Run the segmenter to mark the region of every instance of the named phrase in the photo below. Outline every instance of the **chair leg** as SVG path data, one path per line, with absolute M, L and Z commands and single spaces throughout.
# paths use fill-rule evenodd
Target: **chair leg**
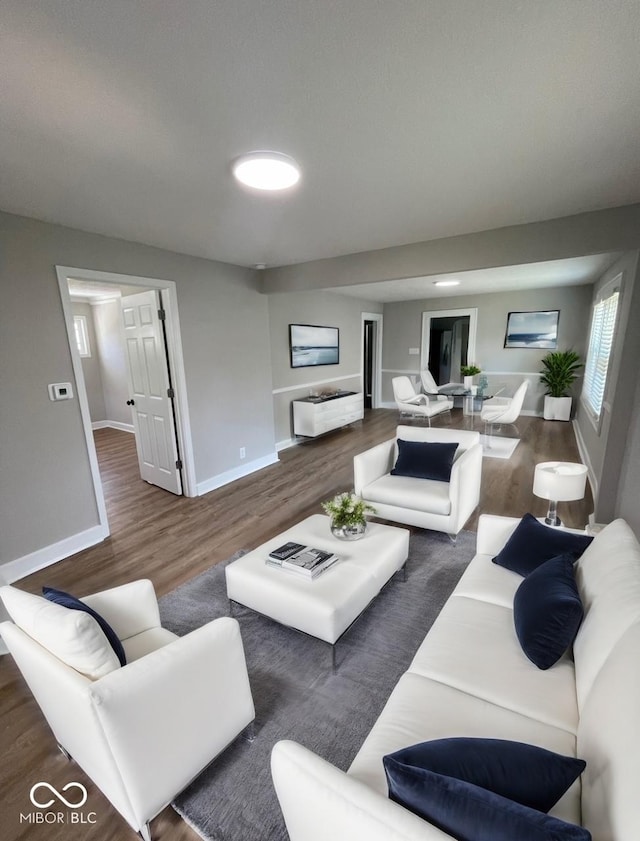
M 487 449 L 491 448 L 491 439 L 493 431 L 493 423 L 486 420 L 485 425 L 485 439 L 487 443 Z
M 151 841 L 151 837 L 150 826 L 149 821 L 140 828 L 139 833 L 138 833 L 144 841 Z
M 457 541 L 457 534 L 450 534 L 449 532 L 448 536 L 450 540 L 453 545 L 456 545 Z
M 72 760 L 72 758 L 68 751 L 61 745 L 58 743 L 57 747 L 66 759 L 70 761 Z
M 243 732 L 243 738 L 249 743 L 253 743 L 255 736 L 255 720 L 248 725 Z

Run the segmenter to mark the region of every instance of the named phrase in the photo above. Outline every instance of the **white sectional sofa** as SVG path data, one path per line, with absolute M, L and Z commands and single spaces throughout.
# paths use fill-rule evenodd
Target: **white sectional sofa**
M 490 561 L 505 544 L 519 520 L 485 515 L 480 517 L 476 554 L 397 686 L 346 774 L 298 744 L 286 741 L 276 744 L 272 757 L 273 778 L 291 841 L 325 841 L 330 838 L 354 841 L 446 841 L 450 836 L 388 799 L 382 757 L 403 747 L 433 739 L 461 736 L 516 740 L 586 760 L 586 770 L 549 813 L 569 822 L 586 826 L 595 841 L 639 841 L 640 825 L 640 545 L 625 521 L 617 520 L 598 534 L 577 563 L 576 579 L 585 614 L 572 650 L 547 671 L 541 671 L 523 654 L 514 630 L 512 599 L 523 578 Z

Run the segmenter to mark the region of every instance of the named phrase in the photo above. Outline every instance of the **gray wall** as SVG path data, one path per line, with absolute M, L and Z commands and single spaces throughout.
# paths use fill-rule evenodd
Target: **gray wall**
M 125 404 L 130 396 L 128 387 L 127 366 L 122 329 L 121 303 L 120 298 L 100 303 L 93 307 L 101 369 L 106 417 L 109 421 L 131 425 L 132 421 L 131 408 Z
M 506 384 L 506 393 L 512 392 L 523 379 L 523 374 L 528 375 L 531 382 L 524 406 L 524 411 L 541 413 L 544 393 L 537 376 L 540 369 L 540 361 L 547 351 L 538 349 L 507 349 L 503 348 L 507 316 L 510 311 L 521 311 L 559 309 L 558 349 L 573 348 L 584 357 L 586 337 L 592 291 L 591 286 L 575 286 L 532 291 L 508 292 L 461 296 L 386 304 L 384 308 L 383 378 L 383 400 L 393 402 L 391 378 L 405 371 L 419 372 L 421 356 L 409 355 L 409 348 L 421 347 L 422 313 L 426 311 L 477 308 L 478 316 L 475 363 L 488 375 L 489 385 Z
M 625 254 L 594 286 L 594 299 L 601 287 L 622 271 L 623 275 L 616 336 L 612 353 L 600 425 L 596 427 L 584 407 L 579 403 L 576 421 L 590 467 L 597 484 L 597 497 L 595 515 L 597 522 L 610 522 L 622 506 L 625 510 L 633 502 L 627 498 L 621 503 L 622 486 L 633 486 L 633 478 L 628 476 L 621 486 L 621 477 L 629 463 L 637 474 L 640 465 L 632 460 L 632 452 L 635 439 L 631 433 L 637 421 L 633 409 L 638 379 L 638 361 L 640 357 L 640 288 L 638 251 Z M 637 496 L 634 501 L 637 507 Z
M 82 315 L 86 317 L 91 355 L 87 357 L 82 357 L 81 360 L 91 420 L 93 422 L 103 421 L 107 419 L 103 389 L 99 349 L 95 329 L 93 314 L 93 307 L 87 303 L 72 302 L 72 311 L 74 315 Z
M 500 266 L 506 266 L 635 249 L 640 246 L 640 203 L 549 220 L 468 234 L 270 269 L 262 273 L 263 290 L 268 293 L 283 291 L 307 290 L 445 273 Z
M 0 309 L 0 350 L 2 361 L 2 399 L 0 403 L 0 562 L 10 561 L 85 530 L 99 523 L 77 398 L 55 404 L 48 400 L 47 383 L 74 380 L 55 267 L 61 265 L 176 281 L 197 478 L 200 482 L 274 452 L 274 435 L 270 357 L 263 350 L 269 346 L 267 298 L 258 291 L 255 271 L 0 213 L 0 285 L 3 305 Z M 238 448 L 247 447 L 247 461 L 240 462 Z
M 629 428 L 625 447 L 621 479 L 618 489 L 618 494 L 615 515 L 627 520 L 640 539 L 640 377 L 637 383 L 634 402 L 631 413 L 631 422 Z
M 269 296 L 269 316 L 271 340 L 271 362 L 273 374 L 273 400 L 277 443 L 288 441 L 293 436 L 291 406 L 292 400 L 307 396 L 311 387 L 321 389 L 337 388 L 355 391 L 362 390 L 361 368 L 362 312 L 382 312 L 382 305 L 333 293 L 313 292 L 274 294 Z M 340 363 L 336 365 L 292 369 L 290 365 L 288 327 L 290 323 L 314 324 L 338 327 L 340 331 Z

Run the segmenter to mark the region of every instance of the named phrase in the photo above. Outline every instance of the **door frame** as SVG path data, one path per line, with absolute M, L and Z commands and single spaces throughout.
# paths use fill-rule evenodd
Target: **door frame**
M 382 347 L 383 317 L 383 313 L 377 313 L 361 312 L 361 337 L 360 341 L 361 357 L 360 370 L 362 386 L 364 392 L 364 343 L 365 321 L 372 321 L 376 322 L 375 335 L 375 343 L 373 355 L 372 400 L 372 408 L 379 408 L 381 404 L 382 368 Z
M 68 279 L 84 280 L 116 285 L 136 286 L 161 290 L 166 317 L 165 321 L 169 367 L 175 394 L 176 435 L 183 464 L 183 494 L 188 497 L 197 497 L 197 492 L 191 430 L 187 398 L 186 381 L 179 317 L 176 285 L 174 281 L 55 265 L 77 391 L 100 523 L 104 530 L 104 538 L 110 534 L 102 484 L 98 463 L 81 358 L 75 342 L 71 301 L 68 285 Z
M 423 311 L 422 316 L 420 371 L 428 367 L 429 359 L 431 324 L 431 320 L 443 317 L 452 317 L 469 316 L 469 332 L 467 350 L 468 365 L 475 364 L 477 328 L 477 322 L 478 308 L 466 308 L 461 309 Z

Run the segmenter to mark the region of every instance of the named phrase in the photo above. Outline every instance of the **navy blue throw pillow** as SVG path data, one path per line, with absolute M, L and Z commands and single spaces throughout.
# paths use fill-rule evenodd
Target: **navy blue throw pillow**
M 515 594 L 513 612 L 516 635 L 525 654 L 538 668 L 545 670 L 555 664 L 573 642 L 583 618 L 583 608 L 574 577 L 574 558 L 572 554 L 564 554 L 546 561 L 523 580 Z
M 559 755 L 531 745 L 494 739 L 451 738 L 422 743 L 382 757 L 391 799 L 461 841 L 514 841 L 520 839 L 531 841 L 590 841 L 592 835 L 585 829 L 549 816 L 545 813 L 565 792 L 585 768 L 585 761 Z
M 395 466 L 391 471 L 391 475 L 428 479 L 445 482 L 449 482 L 453 463 L 458 444 L 452 443 L 405 441 L 398 438 L 398 456 Z
M 547 560 L 564 553 L 572 553 L 575 559 L 579 558 L 594 538 L 590 536 L 570 533 L 558 528 L 542 524 L 528 512 L 522 519 L 500 553 L 492 559 L 494 563 L 525 576 Z
M 102 616 L 83 602 L 75 597 L 63 591 L 48 587 L 42 587 L 43 596 L 50 601 L 70 609 L 84 611 L 95 619 L 101 628 L 119 660 L 121 666 L 126 665 L 126 655 L 121 642 L 113 629 Z

